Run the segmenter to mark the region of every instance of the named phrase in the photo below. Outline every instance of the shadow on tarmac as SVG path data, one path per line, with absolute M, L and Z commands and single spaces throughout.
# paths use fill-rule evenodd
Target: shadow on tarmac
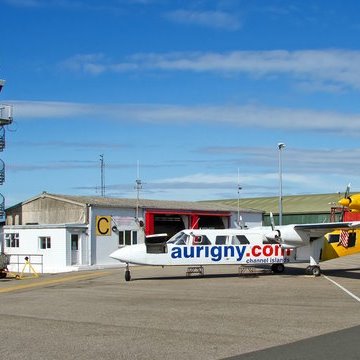
M 190 276 L 183 275 L 179 275 L 159 276 L 158 275 L 142 277 L 134 277 L 132 276 L 131 281 L 158 280 L 182 280 L 186 279 L 191 280 L 209 278 L 207 279 L 226 278 L 257 278 L 270 275 L 275 276 L 304 276 L 305 274 L 303 268 L 297 268 L 293 267 L 289 268 L 286 268 L 284 273 L 280 274 L 275 274 L 268 270 L 270 269 L 261 268 L 257 269 L 259 271 L 251 272 L 247 272 L 239 273 L 241 272 L 232 273 L 206 274 L 206 265 L 205 268 L 205 275 L 194 274 Z M 186 272 L 184 269 L 184 273 Z
M 326 270 L 322 270 L 322 273 L 325 275 L 333 277 L 347 278 L 350 279 L 360 279 L 360 272 L 356 272 L 360 270 L 360 268 L 352 268 L 350 269 L 338 269 Z
M 222 273 L 216 274 L 217 273 L 206 274 L 206 265 L 205 268 L 205 275 L 194 274 L 190 276 L 185 275 L 186 270 L 184 270 L 184 275 L 173 275 L 165 276 L 167 275 L 160 276 L 156 275 L 152 276 L 140 277 L 136 276 L 131 278 L 131 281 L 158 280 L 168 280 L 201 279 L 207 278 L 211 279 L 220 278 L 233 278 L 237 277 L 242 278 L 257 278 L 270 275 L 275 276 L 305 276 L 305 267 L 286 267 L 284 273 L 279 274 L 275 274 L 265 268 L 257 268 L 257 271 L 253 272 L 243 272 L 225 273 L 227 274 Z M 341 278 L 356 279 L 360 279 L 360 268 L 344 268 L 340 269 L 322 269 L 321 272 L 324 275 Z M 166 266 L 164 271 L 166 272 Z M 312 275 L 306 275 L 307 277 Z
M 267 360 L 271 359 L 282 360 L 335 360 L 343 359 L 350 360 L 358 360 L 360 352 L 360 341 L 359 343 L 360 326 L 356 326 L 351 328 L 318 336 L 292 343 L 236 356 L 223 359 L 224 360 Z

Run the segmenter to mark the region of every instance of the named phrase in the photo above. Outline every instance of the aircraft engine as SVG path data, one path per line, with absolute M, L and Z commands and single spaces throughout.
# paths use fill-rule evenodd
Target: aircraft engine
M 339 204 L 344 207 L 349 209 L 350 211 L 355 212 L 360 212 L 360 194 L 356 194 L 354 195 L 345 197 L 338 201 Z
M 281 243 L 281 237 L 280 230 L 272 230 L 272 231 L 266 234 L 265 235 L 266 239 L 270 241 L 274 241 L 278 243 Z
M 292 248 L 309 244 L 309 236 L 304 232 L 296 231 L 292 225 L 286 225 L 284 226 L 280 226 L 279 228 L 268 233 L 264 236 L 270 241 L 275 241 L 279 243 L 284 248 Z

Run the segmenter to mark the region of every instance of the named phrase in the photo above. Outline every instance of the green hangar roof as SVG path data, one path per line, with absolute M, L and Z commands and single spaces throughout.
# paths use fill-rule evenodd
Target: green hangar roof
M 283 196 L 283 214 L 316 213 L 330 213 L 330 209 L 333 207 L 339 207 L 338 202 L 343 196 L 343 194 L 335 193 L 331 194 L 300 195 Z M 239 198 L 239 204 L 241 208 L 247 208 L 257 210 L 265 211 L 265 213 L 271 213 L 277 214 L 279 210 L 279 197 L 274 197 L 244 198 L 245 199 Z M 219 200 L 213 201 L 232 206 L 237 206 L 238 199 L 230 199 L 226 200 Z

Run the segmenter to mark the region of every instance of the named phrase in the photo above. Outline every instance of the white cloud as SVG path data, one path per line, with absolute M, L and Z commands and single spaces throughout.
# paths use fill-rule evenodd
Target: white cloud
M 360 88 L 360 51 L 352 50 L 331 49 L 329 50 L 306 50 L 292 51 L 282 50 L 260 51 L 236 51 L 225 53 L 195 53 L 135 54 L 119 62 L 112 62 L 103 55 L 96 54 L 78 55 L 64 61 L 61 65 L 68 69 L 94 74 L 105 72 L 117 72 L 147 70 L 209 72 L 232 74 L 244 73 L 254 77 L 261 77 L 273 75 L 286 75 L 294 77 L 303 84 L 315 83 L 313 90 L 332 90 L 342 87 Z
M 162 124 L 167 123 L 219 123 L 239 127 L 252 127 L 256 126 L 263 129 L 281 129 L 321 131 L 358 134 L 360 130 L 360 114 L 354 114 L 325 111 L 318 111 L 306 109 L 272 108 L 258 105 L 230 106 L 225 105 L 219 106 L 209 106 L 205 105 L 199 106 L 161 105 L 141 104 L 110 104 L 104 105 L 79 103 L 32 101 L 7 101 L 14 106 L 14 117 L 23 119 L 44 118 L 48 120 L 63 118 L 73 119 L 84 117 L 96 118 L 100 116 L 104 118 L 122 122 L 149 122 Z
M 231 198 L 234 199 L 238 197 L 238 179 L 237 174 L 234 170 L 234 173 L 226 174 L 196 173 L 181 177 L 174 177 L 163 179 L 146 180 L 146 185 L 142 188 L 141 197 L 146 198 L 181 200 L 205 200 Z M 318 174 L 283 172 L 283 195 L 301 194 L 330 193 L 342 192 L 345 188 L 348 180 L 344 175 L 328 174 L 324 183 L 324 177 Z M 263 196 L 277 196 L 279 191 L 278 184 L 278 173 L 274 172 L 263 172 L 259 177 L 259 173 L 255 173 L 247 171 L 246 174 L 240 174 L 240 184 L 242 188 L 240 192 L 240 198 Z M 134 197 L 134 191 L 131 187 L 123 185 L 112 185 L 111 188 L 115 197 L 119 192 L 126 197 Z M 351 178 L 359 183 L 360 177 L 356 176 Z
M 355 147 L 343 149 L 332 148 L 300 147 L 292 147 L 290 143 L 283 152 L 282 158 L 284 170 L 288 173 L 294 173 L 298 172 L 301 174 L 318 174 L 325 178 L 329 174 L 351 176 L 359 176 L 358 166 L 360 157 L 360 148 Z M 221 161 L 223 165 L 227 162 L 230 164 L 235 164 L 235 158 L 241 165 L 245 171 L 250 163 L 252 168 L 256 167 L 260 169 L 268 168 L 270 164 L 277 165 L 278 150 L 276 144 L 272 148 L 266 147 L 253 147 L 249 146 L 243 147 L 220 147 L 222 146 L 206 147 L 197 149 L 197 153 L 209 154 L 214 157 L 218 157 L 222 154 Z M 221 165 L 216 163 L 216 167 Z M 306 178 L 302 181 L 306 182 Z
M 105 71 L 106 71 L 106 65 L 101 62 L 105 62 L 105 56 L 99 53 L 97 54 L 79 54 L 67 59 L 60 64 L 62 68 L 68 69 L 72 71 L 80 72 L 89 73 L 93 75 L 97 75 Z
M 230 30 L 238 30 L 241 26 L 241 22 L 237 17 L 232 14 L 222 11 L 202 11 L 180 10 L 176 10 L 166 14 L 165 17 L 174 22 L 209 27 Z

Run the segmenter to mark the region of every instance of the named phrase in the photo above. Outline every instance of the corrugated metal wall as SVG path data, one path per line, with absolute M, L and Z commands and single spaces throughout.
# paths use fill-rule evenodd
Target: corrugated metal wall
M 298 224 L 317 223 L 330 222 L 330 213 L 321 213 L 317 214 L 283 214 L 282 219 L 282 221 L 283 225 L 292 224 Z M 265 213 L 264 218 L 264 225 L 269 225 L 271 224 L 270 219 L 270 215 Z M 278 225 L 278 215 L 274 215 L 274 220 L 276 225 Z

